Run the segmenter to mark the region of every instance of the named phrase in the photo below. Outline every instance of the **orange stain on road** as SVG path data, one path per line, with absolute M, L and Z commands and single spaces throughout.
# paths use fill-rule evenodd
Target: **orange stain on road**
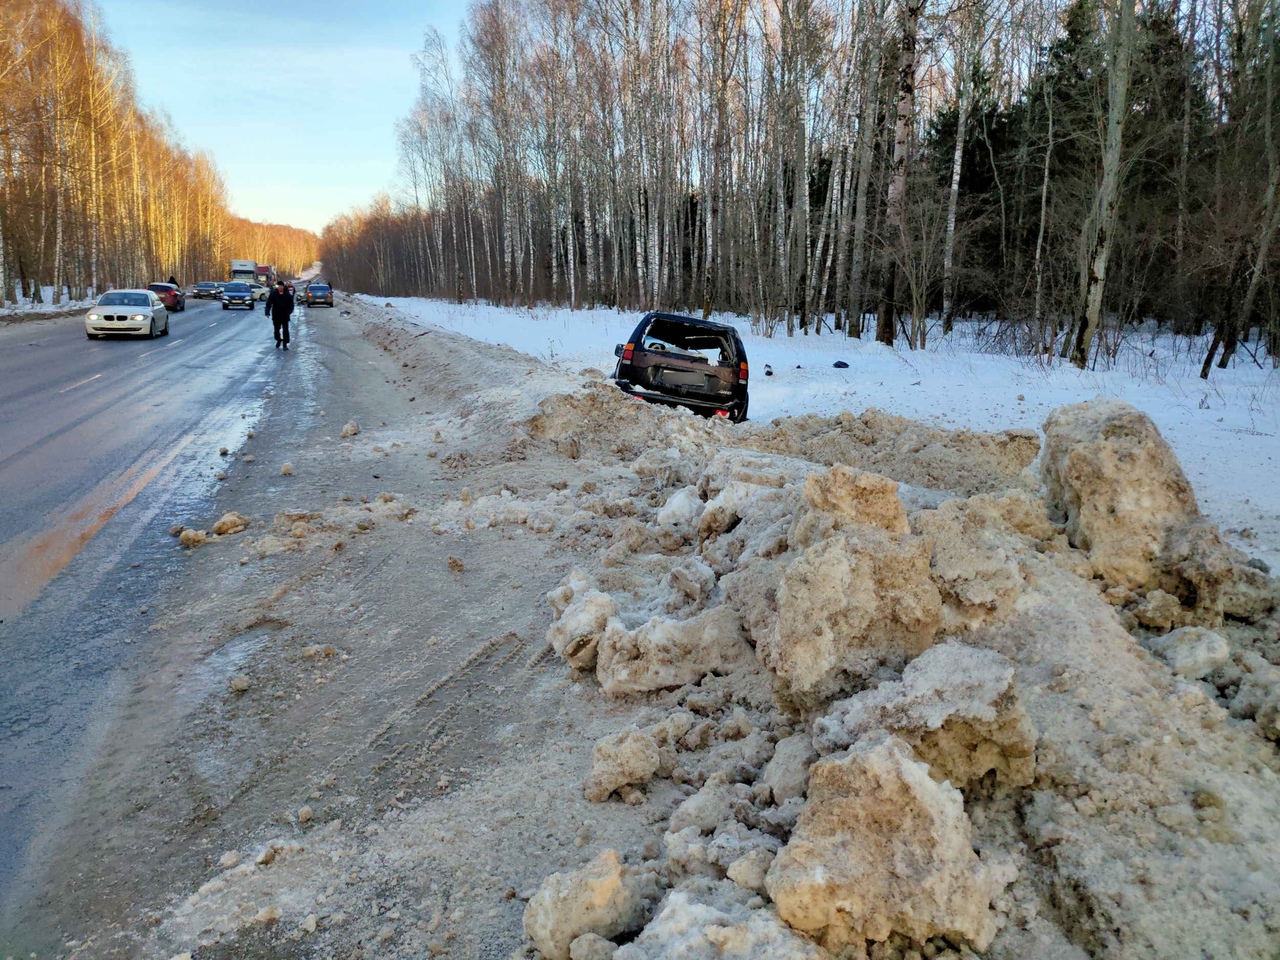
M 118 477 L 105 481 L 80 501 L 64 519 L 25 542 L 13 541 L 0 546 L 0 620 L 8 620 L 16 616 L 40 594 L 46 584 L 61 572 L 108 522 L 150 484 L 186 444 L 182 442 L 152 466 L 136 465 Z

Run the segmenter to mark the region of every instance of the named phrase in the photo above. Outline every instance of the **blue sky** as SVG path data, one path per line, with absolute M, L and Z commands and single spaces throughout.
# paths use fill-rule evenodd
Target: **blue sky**
M 411 110 L 418 79 L 409 57 L 420 48 L 424 29 L 434 25 L 452 44 L 465 13 L 465 0 L 270 0 L 101 0 L 102 17 L 112 42 L 131 56 L 139 95 L 148 106 L 168 114 L 177 133 L 188 146 L 211 150 L 227 183 L 233 211 L 254 220 L 286 223 L 318 231 L 336 214 L 368 202 L 377 191 L 393 189 L 396 177 L 395 122 Z

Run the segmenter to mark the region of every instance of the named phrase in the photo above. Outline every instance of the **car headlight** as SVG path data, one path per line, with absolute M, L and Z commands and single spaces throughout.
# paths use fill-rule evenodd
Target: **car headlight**
M 97 321 L 101 319 L 100 315 L 94 313 L 90 313 L 87 317 L 88 320 L 93 321 Z
M 142 314 L 135 314 L 137 315 L 132 315 L 130 319 L 139 321 L 147 319 L 146 315 Z

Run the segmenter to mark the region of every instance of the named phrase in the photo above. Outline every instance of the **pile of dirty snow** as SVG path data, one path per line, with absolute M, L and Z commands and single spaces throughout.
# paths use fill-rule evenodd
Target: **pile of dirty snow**
M 583 696 L 666 709 L 662 721 L 620 726 L 596 744 L 585 799 L 645 807 L 660 784 L 673 783 L 688 796 L 666 819 L 660 851 L 606 851 L 580 870 L 548 876 L 523 914 L 530 945 L 544 958 L 751 957 L 1100 957 L 1273 956 L 1280 943 L 1280 803 L 1277 717 L 1280 713 L 1280 584 L 1206 522 L 1177 459 L 1148 417 L 1121 402 L 1101 400 L 1057 409 L 1046 421 L 1043 453 L 1030 436 L 951 435 L 899 421 L 890 431 L 923 454 L 917 463 L 875 445 L 876 416 L 775 424 L 768 449 L 641 451 L 633 467 L 652 505 L 617 519 L 613 541 L 548 597 L 554 615 L 547 639 L 580 681 Z M 870 471 L 872 464 L 959 495 L 942 500 Z M 818 438 L 848 432 L 844 447 Z M 1038 477 L 1023 471 L 1040 453 Z

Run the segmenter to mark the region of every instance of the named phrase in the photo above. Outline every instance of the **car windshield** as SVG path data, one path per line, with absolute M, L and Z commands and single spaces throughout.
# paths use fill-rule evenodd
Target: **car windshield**
M 323 294 L 330 292 L 330 287 L 326 285 L 311 285 L 308 289 L 309 292 Z
M 151 300 L 143 293 L 132 293 L 114 292 L 104 294 L 98 301 L 98 306 L 131 306 L 144 307 L 149 306 Z
M 241 293 L 248 292 L 249 288 L 247 283 L 234 282 L 233 283 L 229 283 L 224 286 L 224 291 L 230 293 Z

